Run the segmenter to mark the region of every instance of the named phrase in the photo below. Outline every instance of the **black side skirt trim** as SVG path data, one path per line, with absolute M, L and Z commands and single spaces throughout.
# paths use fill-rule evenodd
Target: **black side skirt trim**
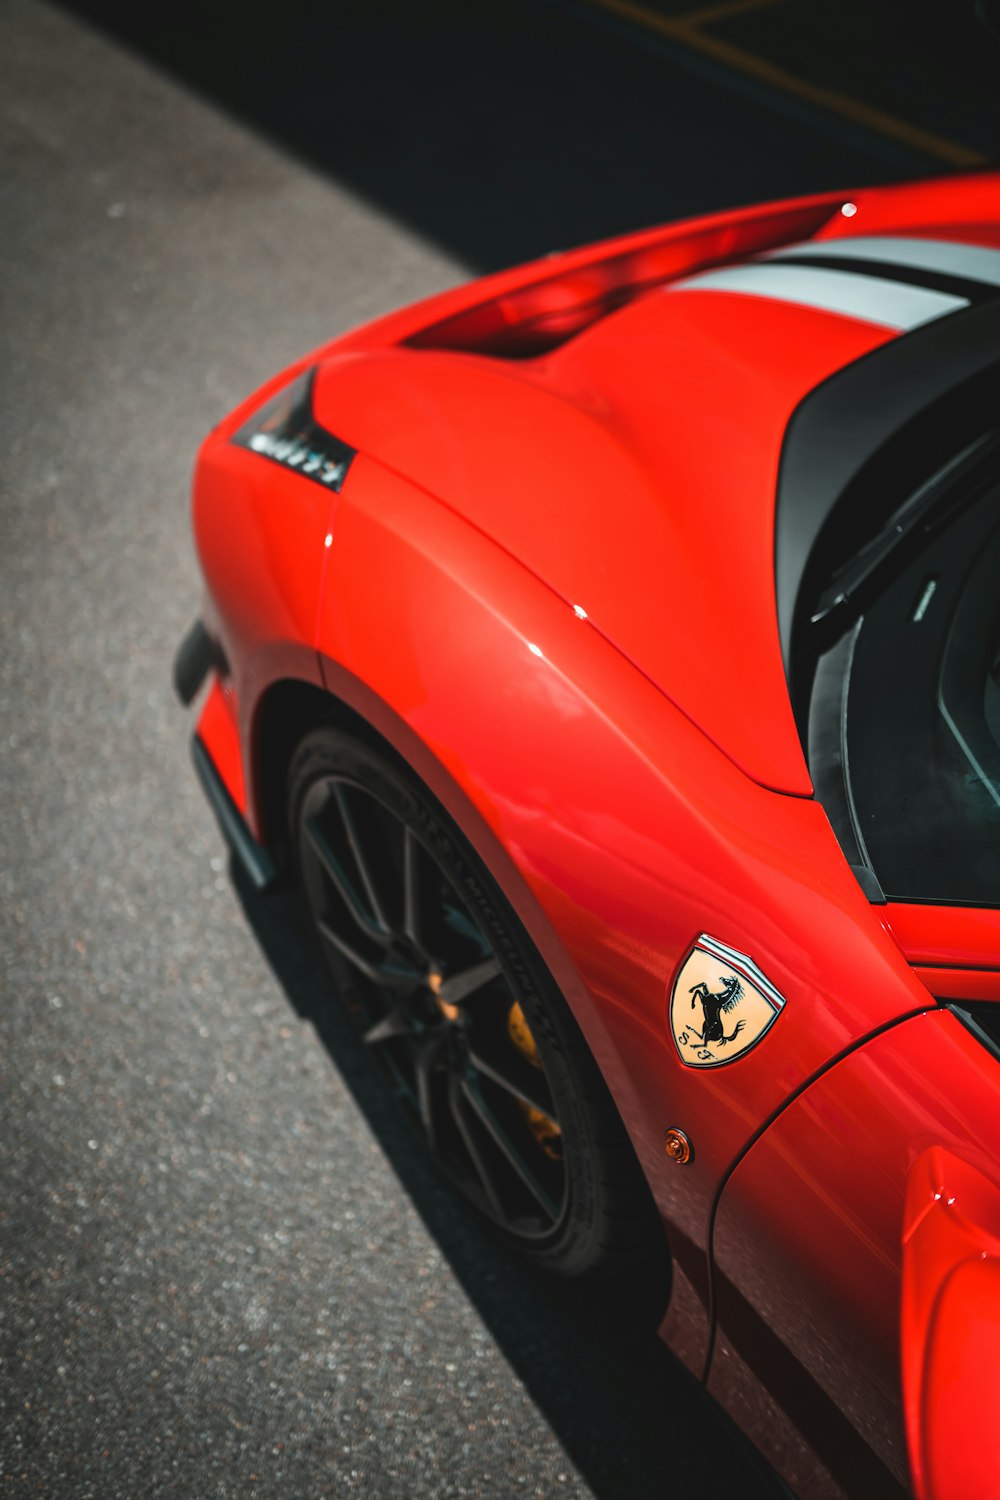
M 261 891 L 266 889 L 276 881 L 277 872 L 270 854 L 255 838 L 232 798 L 202 741 L 195 733 L 191 740 L 191 754 L 199 780 L 226 839 L 256 889 Z
M 179 646 L 173 664 L 173 683 L 176 695 L 184 706 L 188 707 L 194 699 L 211 667 L 215 664 L 216 650 L 211 638 L 201 619 L 197 618 L 189 628 Z

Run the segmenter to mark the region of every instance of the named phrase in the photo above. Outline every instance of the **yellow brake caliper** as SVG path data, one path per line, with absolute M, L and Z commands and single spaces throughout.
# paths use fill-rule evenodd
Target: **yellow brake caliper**
M 535 1140 L 545 1154 L 554 1161 L 562 1161 L 561 1127 L 551 1116 L 524 1101 L 518 1100 L 517 1104 Z M 507 1024 L 508 1034 L 513 1045 L 532 1066 L 540 1070 L 542 1065 L 535 1039 L 519 1002 L 515 1001 L 509 1010 Z

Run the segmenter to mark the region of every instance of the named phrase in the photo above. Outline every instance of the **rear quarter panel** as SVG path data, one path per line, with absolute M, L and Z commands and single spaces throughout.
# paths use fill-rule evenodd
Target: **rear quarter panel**
M 992 1232 L 983 1238 L 982 1252 L 995 1251 L 1000 1223 L 1000 1176 L 996 1166 L 1000 1113 L 1000 1064 L 946 1009 L 936 1009 L 891 1028 L 838 1063 L 785 1110 L 741 1161 L 723 1189 L 713 1237 L 718 1327 L 708 1386 L 800 1494 L 818 1497 L 899 1495 L 911 1480 L 903 1399 L 904 1379 L 916 1385 L 915 1403 L 945 1394 L 924 1389 L 920 1318 L 912 1318 L 905 1338 L 901 1318 L 905 1261 L 921 1248 L 903 1245 L 930 1212 L 964 1213 L 968 1173 L 992 1196 Z M 997 1493 L 996 1446 L 953 1423 L 955 1445 L 972 1450 L 973 1487 L 953 1489 L 917 1488 L 919 1500 L 948 1500 Z M 995 1358 L 968 1389 L 968 1420 L 997 1409 L 1000 1390 Z M 949 1190 L 947 1173 L 921 1196 L 928 1155 L 943 1151 L 957 1167 Z M 918 1414 L 909 1426 L 917 1444 L 922 1417 Z M 923 1318 L 933 1305 L 934 1288 L 923 1299 Z M 977 1445 L 984 1458 L 977 1472 L 974 1452 Z
M 325 686 L 364 716 L 413 764 L 486 862 L 554 974 L 609 1082 L 664 1217 L 679 1274 L 666 1333 L 698 1373 L 707 1350 L 707 1245 L 711 1205 L 721 1175 L 762 1121 L 833 1056 L 879 1025 L 928 1001 L 846 867 L 822 810 L 810 800 L 779 796 L 752 783 L 584 620 L 495 544 L 424 492 L 370 459 L 359 457 L 337 502 L 318 624 L 318 647 Z M 701 1072 L 681 1065 L 666 1023 L 669 985 L 692 940 L 704 930 L 752 956 L 789 1001 L 764 1042 L 732 1065 Z M 680 1169 L 663 1155 L 663 1131 L 682 1127 L 695 1143 L 694 1161 Z

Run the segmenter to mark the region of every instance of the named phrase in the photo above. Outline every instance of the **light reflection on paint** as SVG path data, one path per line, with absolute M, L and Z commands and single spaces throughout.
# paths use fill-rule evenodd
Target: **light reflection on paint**
M 535 655 L 540 658 L 544 657 L 541 648 L 536 644 L 528 641 L 528 649 Z

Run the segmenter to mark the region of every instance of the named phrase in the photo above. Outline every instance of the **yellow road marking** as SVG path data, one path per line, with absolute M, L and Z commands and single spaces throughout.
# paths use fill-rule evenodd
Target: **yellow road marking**
M 663 16 L 635 0 L 589 0 L 595 5 L 657 33 L 672 41 L 708 56 L 737 71 L 840 116 L 920 152 L 960 167 L 986 166 L 988 158 L 983 154 L 909 123 L 833 90 L 800 79 L 779 66 L 699 29 L 706 19 L 729 8 L 721 5 L 678 17 Z
M 726 3 L 706 6 L 700 9 L 670 18 L 677 24 L 685 26 L 699 26 L 777 3 L 786 3 L 786 0 L 726 0 Z

